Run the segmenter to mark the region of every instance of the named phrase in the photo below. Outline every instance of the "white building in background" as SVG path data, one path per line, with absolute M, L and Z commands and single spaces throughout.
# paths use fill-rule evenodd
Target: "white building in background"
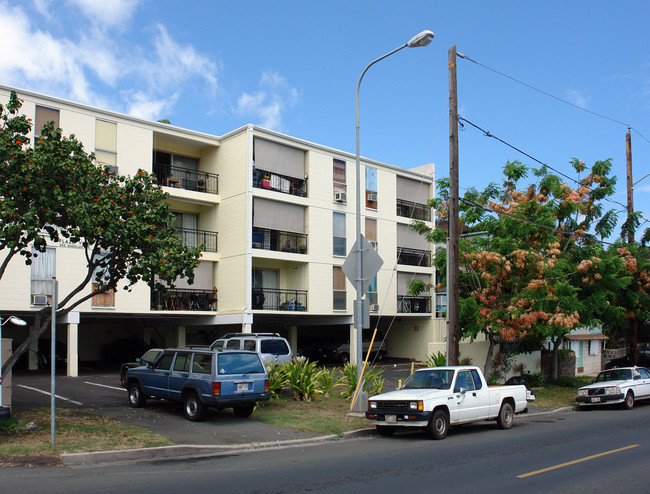
M 179 346 L 209 343 L 223 333 L 237 331 L 278 332 L 289 339 L 295 350 L 317 341 L 348 337 L 353 323 L 354 288 L 340 269 L 355 241 L 355 155 L 250 125 L 221 136 L 210 135 L 21 90 L 15 90 L 24 101 L 22 112 L 33 120 L 35 130 L 51 119 L 66 135 L 75 134 L 88 152 L 94 151 L 98 161 L 108 164 L 119 174 L 132 175 L 140 168 L 153 172 L 166 192 L 179 234 L 188 245 L 205 245 L 193 286 L 179 280 L 174 289 L 162 294 L 140 283 L 134 289 L 98 296 L 78 307 L 79 317 L 59 326 L 59 340 L 67 343 L 68 373 L 74 375 L 79 361 L 120 360 L 135 340 L 156 346 Z M 362 158 L 362 232 L 385 262 L 366 295 L 371 308 L 371 326 L 385 333 L 389 356 L 422 360 L 445 344 L 445 319 L 436 318 L 434 290 L 415 297 L 407 296 L 409 282 L 413 277 L 435 285 L 431 245 L 409 228 L 410 219 L 421 219 L 433 226 L 428 200 L 434 192 L 432 168 L 411 170 Z M 0 312 L 16 314 L 33 324 L 33 314 L 51 300 L 51 284 L 39 281 L 57 276 L 61 296 L 69 293 L 86 271 L 82 251 L 70 243 L 53 244 L 30 268 L 20 256 L 13 260 L 0 284 Z M 14 347 L 27 336 L 27 329 L 5 327 L 3 336 L 14 338 Z M 12 88 L 0 86 L 0 101 L 5 104 Z M 30 368 L 37 365 L 35 347 L 30 354 Z

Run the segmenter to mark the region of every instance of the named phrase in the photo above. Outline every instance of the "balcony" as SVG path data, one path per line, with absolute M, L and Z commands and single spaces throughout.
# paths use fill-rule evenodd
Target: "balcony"
M 398 247 L 397 252 L 397 263 L 405 265 L 431 267 L 431 253 L 430 251 Z
M 217 247 L 217 241 L 218 233 L 214 232 L 195 229 L 182 228 L 176 227 L 176 233 L 182 240 L 183 244 L 191 248 L 196 248 L 202 245 L 204 246 L 202 250 L 205 252 L 218 252 Z
M 278 174 L 257 168 L 253 169 L 253 187 L 258 188 L 271 190 L 293 195 L 303 197 L 307 197 L 307 180 Z
M 415 220 L 431 221 L 431 208 L 427 205 L 404 200 L 402 199 L 397 199 L 396 204 L 396 212 L 397 216 L 403 217 Z
M 156 176 L 157 180 L 160 185 L 188 190 L 213 194 L 218 194 L 218 174 L 192 170 L 185 168 L 162 163 L 153 163 L 153 172 Z
M 399 296 L 397 301 L 398 313 L 431 313 L 431 297 L 421 297 Z
M 254 288 L 252 295 L 252 309 L 255 310 L 295 311 L 302 312 L 307 310 L 307 290 L 295 290 L 268 288 Z
M 217 294 L 216 289 L 212 290 L 196 289 L 172 289 L 161 291 L 155 289 L 151 291 L 151 310 L 182 311 L 217 311 Z
M 299 233 L 287 232 L 257 227 L 253 227 L 252 240 L 252 248 L 259 249 L 282 252 L 307 254 L 307 235 Z

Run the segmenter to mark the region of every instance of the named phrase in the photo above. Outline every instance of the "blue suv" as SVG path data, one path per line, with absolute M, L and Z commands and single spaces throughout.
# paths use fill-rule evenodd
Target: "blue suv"
M 246 351 L 183 349 L 165 349 L 154 362 L 147 365 L 128 369 L 126 380 L 129 404 L 135 408 L 142 407 L 148 397 L 160 398 L 182 402 L 185 417 L 193 422 L 205 419 L 206 407 L 211 406 L 220 409 L 232 407 L 235 414 L 240 417 L 251 416 L 256 402 L 270 400 L 268 375 L 258 353 Z

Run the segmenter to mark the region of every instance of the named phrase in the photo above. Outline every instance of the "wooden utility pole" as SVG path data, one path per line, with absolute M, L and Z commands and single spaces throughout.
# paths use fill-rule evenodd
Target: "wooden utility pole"
M 448 365 L 458 365 L 460 331 L 459 314 L 459 185 L 459 176 L 458 163 L 459 159 L 458 142 L 457 82 L 456 67 L 457 57 L 455 44 L 449 50 L 448 56 L 449 78 L 449 177 L 450 181 L 448 230 L 449 243 L 448 247 L 447 302 L 448 326 L 447 330 L 448 348 L 447 361 Z
M 627 206 L 628 220 L 634 211 L 633 202 L 633 191 L 634 185 L 632 169 L 631 135 L 631 134 L 629 126 L 626 135 L 626 160 L 627 182 Z M 638 321 L 638 320 L 635 312 L 630 320 L 630 336 L 631 364 L 636 366 L 637 362 Z M 631 228 L 628 234 L 628 244 L 634 243 L 635 239 L 635 231 Z
M 630 128 L 628 126 L 628 130 L 626 134 L 626 159 L 627 181 L 627 208 L 628 218 L 634 212 L 633 203 L 633 188 L 634 186 L 632 170 L 631 136 Z M 631 229 L 628 233 L 628 243 L 633 243 L 635 232 Z

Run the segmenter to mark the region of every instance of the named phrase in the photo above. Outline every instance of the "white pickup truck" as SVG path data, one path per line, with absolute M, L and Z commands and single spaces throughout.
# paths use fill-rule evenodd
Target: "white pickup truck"
M 426 430 L 433 439 L 443 439 L 447 434 L 449 426 L 464 424 L 476 421 L 496 419 L 497 425 L 503 429 L 511 428 L 514 415 L 527 412 L 527 391 L 525 385 L 517 385 L 488 387 L 481 370 L 474 366 L 450 366 L 421 369 L 414 372 L 403 384 L 399 390 L 384 393 L 371 397 L 368 401 L 367 418 L 375 424 L 379 434 L 390 437 L 397 429 L 412 428 L 421 428 Z

